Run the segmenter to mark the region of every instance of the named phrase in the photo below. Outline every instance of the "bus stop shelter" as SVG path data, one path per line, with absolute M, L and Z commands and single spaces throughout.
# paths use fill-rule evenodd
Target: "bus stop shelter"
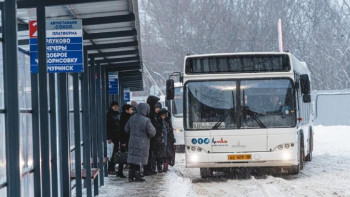
M 143 90 L 140 31 L 137 0 L 6 0 L 0 1 L 1 17 L 1 37 L 0 92 L 0 196 L 71 196 L 73 188 L 76 192 L 76 196 L 82 196 L 82 189 L 85 188 L 87 196 L 98 195 L 98 187 L 104 184 L 104 177 L 108 176 L 106 165 L 106 140 L 105 113 L 112 99 L 124 102 L 120 96 L 124 89 L 135 91 Z M 47 73 L 46 23 L 48 19 L 61 20 L 79 19 L 82 23 L 83 52 L 83 72 L 67 73 Z M 30 53 L 29 20 L 37 20 L 38 73 L 30 73 Z M 118 72 L 119 78 L 119 96 L 109 95 L 108 78 L 108 72 Z

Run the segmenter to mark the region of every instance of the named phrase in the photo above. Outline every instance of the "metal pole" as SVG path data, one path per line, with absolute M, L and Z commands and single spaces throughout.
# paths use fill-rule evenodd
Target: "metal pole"
M 49 74 L 49 93 L 50 103 L 49 101 L 50 107 L 50 123 L 51 149 L 51 153 L 52 181 L 52 195 L 53 197 L 57 197 L 58 195 L 58 168 L 57 159 L 58 161 L 57 152 L 57 140 L 56 119 L 56 99 L 55 78 L 55 74 Z
M 93 57 L 90 60 L 91 63 L 90 68 L 90 73 L 91 93 L 91 114 L 91 121 L 90 121 L 92 125 L 91 127 L 92 129 L 92 146 L 93 164 L 94 168 L 98 168 L 97 163 L 98 149 L 97 144 L 98 146 L 97 139 L 97 119 L 96 112 L 97 114 L 96 105 L 96 90 L 95 71 L 95 61 Z M 94 180 L 94 194 L 95 196 L 98 195 L 98 178 L 97 176 Z
M 82 81 L 82 101 L 83 119 L 82 130 L 83 128 L 84 148 L 83 146 L 84 158 L 83 156 L 84 163 L 84 167 L 86 171 L 86 178 L 84 182 L 85 186 L 87 190 L 87 196 L 90 197 L 92 196 L 91 184 L 91 168 L 90 164 L 91 150 L 91 144 L 90 146 L 91 138 L 91 130 L 89 124 L 89 104 L 90 106 L 89 100 L 90 102 L 89 95 L 89 80 L 88 75 L 89 77 L 88 66 L 88 55 L 87 50 L 84 50 L 84 71 Z
M 101 131 L 103 135 L 104 155 L 102 156 L 107 157 L 107 140 L 106 123 L 106 85 L 107 87 L 106 80 L 106 72 L 105 67 L 102 67 L 101 80 L 102 89 L 101 96 L 102 104 L 101 102 L 102 108 L 101 106 L 102 112 L 101 116 L 102 122 L 102 129 Z M 106 164 L 104 167 L 104 171 L 106 178 L 108 175 L 108 170 Z
M 19 114 L 18 91 L 18 73 L 17 50 L 17 20 L 16 16 L 17 10 L 17 6 L 16 1 L 4 1 L 4 12 L 2 13 L 2 22 L 4 43 L 3 46 L 3 63 L 4 67 L 3 71 L 4 81 L 5 105 L 6 109 L 5 114 L 5 125 L 6 149 L 7 193 L 8 197 L 18 197 L 21 195 L 20 172 L 21 172 L 19 158 L 20 154 L 19 145 Z
M 74 120 L 74 124 L 75 144 L 75 159 L 76 179 L 76 196 L 78 197 L 82 196 L 81 172 L 81 161 L 80 136 L 80 118 L 79 91 L 79 84 L 78 73 L 74 73 L 73 76 L 73 92 Z
M 58 89 L 57 93 L 58 103 L 59 130 L 60 136 L 61 158 L 61 186 L 62 196 L 67 197 L 71 197 L 70 171 L 70 154 L 69 141 L 70 143 L 69 137 L 68 104 L 67 80 L 67 73 L 58 73 Z
M 109 90 L 109 86 L 106 84 L 109 83 L 109 79 L 108 72 L 105 68 L 105 80 L 106 82 L 105 93 L 106 91 L 105 96 L 106 94 L 105 99 L 105 108 L 104 108 L 106 111 L 109 106 L 110 100 Z
M 45 7 L 40 5 L 37 9 L 38 36 L 38 57 L 39 63 L 38 61 L 39 71 L 38 77 L 39 87 L 39 116 L 40 126 L 41 148 L 41 166 L 42 180 L 41 178 L 42 184 L 42 196 L 50 196 L 51 194 L 50 162 L 49 143 L 48 108 L 48 102 L 47 81 L 46 48 L 46 30 Z
M 98 141 L 97 143 L 98 145 L 99 164 L 100 172 L 100 184 L 101 186 L 104 185 L 104 171 L 103 156 L 104 158 L 103 149 L 103 123 L 102 121 L 98 121 L 97 137 Z M 101 81 L 102 76 L 101 65 L 98 64 L 97 66 L 98 76 L 98 80 L 97 85 L 99 86 L 95 89 L 97 89 L 97 99 L 96 104 L 98 119 L 102 119 L 102 79 Z

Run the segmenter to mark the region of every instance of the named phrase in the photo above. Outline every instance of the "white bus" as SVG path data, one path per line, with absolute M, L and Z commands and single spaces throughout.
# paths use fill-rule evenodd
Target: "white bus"
M 170 101 L 170 106 L 168 107 L 171 112 L 171 118 L 172 124 L 174 131 L 174 136 L 176 140 L 175 147 L 176 145 L 176 150 L 179 152 L 184 152 L 185 149 L 184 140 L 183 117 L 183 87 L 182 83 L 178 82 L 174 84 L 174 99 Z
M 200 168 L 201 177 L 209 177 L 213 175 L 213 171 L 233 167 L 272 167 L 284 173 L 296 174 L 302 169 L 304 160 L 311 160 L 313 146 L 312 113 L 310 90 L 310 74 L 306 64 L 300 61 L 290 53 L 284 52 L 210 54 L 185 56 L 183 81 L 184 121 L 186 166 L 190 168 Z M 173 82 L 167 82 L 167 90 L 172 90 Z M 172 98 L 171 92 L 167 91 L 167 97 Z

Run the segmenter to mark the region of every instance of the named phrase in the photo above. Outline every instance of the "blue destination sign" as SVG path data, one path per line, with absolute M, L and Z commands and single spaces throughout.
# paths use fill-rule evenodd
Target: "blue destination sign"
M 123 98 L 124 96 L 124 101 L 127 102 L 131 101 L 130 100 L 130 90 L 131 89 L 127 88 L 125 89 L 124 90 L 124 94 Z
M 109 86 L 109 95 L 118 95 L 119 88 L 118 90 L 119 83 L 118 78 L 118 73 L 116 72 L 109 72 L 108 76 Z
M 70 72 L 83 72 L 83 47 L 82 28 L 82 24 L 81 20 L 46 20 L 46 36 L 47 64 L 47 70 L 49 73 Z M 33 36 L 30 39 L 30 53 L 31 73 L 38 73 L 38 52 L 37 37 Z

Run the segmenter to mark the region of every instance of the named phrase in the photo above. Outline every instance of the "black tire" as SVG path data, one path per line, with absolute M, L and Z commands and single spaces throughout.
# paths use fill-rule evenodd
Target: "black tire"
M 312 161 L 313 144 L 313 133 L 311 128 L 310 130 L 309 137 L 310 135 L 309 142 L 309 152 L 305 159 L 305 161 Z
M 288 174 L 295 175 L 299 173 L 300 171 L 300 167 L 298 164 L 297 166 L 293 166 L 289 167 L 288 172 Z
M 200 168 L 200 174 L 201 178 L 209 178 L 213 176 L 213 169 L 209 168 Z
M 302 170 L 303 168 L 305 158 L 304 147 L 304 143 L 303 139 L 304 140 L 302 136 L 300 146 L 300 152 L 299 165 L 299 169 Z
M 299 173 L 303 168 L 304 159 L 305 159 L 304 153 L 304 149 L 303 136 L 300 136 L 299 141 L 299 155 L 298 153 L 299 159 L 299 163 L 298 165 L 289 167 L 288 172 L 288 174 L 290 174 L 294 175 Z

